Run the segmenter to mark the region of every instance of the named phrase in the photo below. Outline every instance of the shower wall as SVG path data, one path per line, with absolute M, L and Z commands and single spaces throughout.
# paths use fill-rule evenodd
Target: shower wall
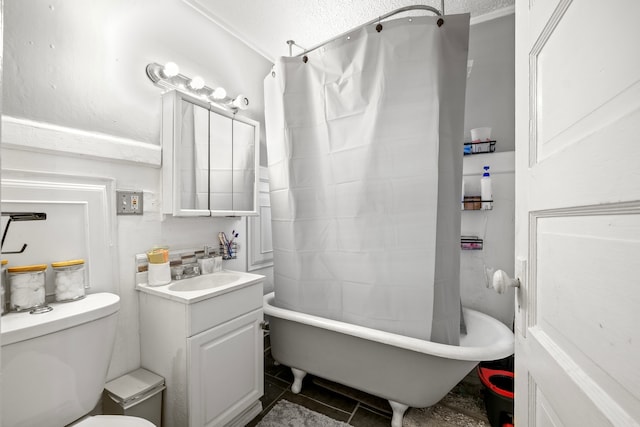
M 489 126 L 493 128 L 492 137 L 497 141 L 496 152 L 515 150 L 515 60 L 514 49 L 515 26 L 514 13 L 511 14 L 487 21 L 472 23 L 470 30 L 469 49 L 469 59 L 473 64 L 467 83 L 465 118 L 465 141 L 470 141 L 470 129 Z
M 494 203 L 492 210 L 466 210 L 462 212 L 461 223 L 461 234 L 476 236 L 483 239 L 483 250 L 462 250 L 460 262 L 460 291 L 463 305 L 488 314 L 500 320 L 508 327 L 512 326 L 514 311 L 514 289 L 510 290 L 501 295 L 487 286 L 485 269 L 502 269 L 513 278 L 514 256 L 514 205 L 515 201 L 514 151 L 466 156 L 463 160 L 463 176 L 467 195 L 479 195 L 483 166 L 490 165 Z
M 500 320 L 508 326 L 512 327 L 514 308 L 514 295 L 513 290 L 501 295 L 486 287 L 485 268 L 502 269 L 512 276 L 514 264 L 514 205 L 515 191 L 514 170 L 515 106 L 514 45 L 515 29 L 514 14 L 510 14 L 486 21 L 473 23 L 470 29 L 469 58 L 473 64 L 467 83 L 465 114 L 465 141 L 470 141 L 470 129 L 478 127 L 492 127 L 492 139 L 496 139 L 496 153 L 465 156 L 463 160 L 463 176 L 466 186 L 466 195 L 480 195 L 480 180 L 483 165 L 490 166 L 495 204 L 492 211 L 462 211 L 461 228 L 462 235 L 474 235 L 484 239 L 484 250 L 464 250 L 461 254 L 461 298 L 464 305 L 488 314 Z

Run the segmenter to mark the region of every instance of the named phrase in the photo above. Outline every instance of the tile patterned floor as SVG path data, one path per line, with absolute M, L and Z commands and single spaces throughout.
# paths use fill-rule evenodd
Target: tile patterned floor
M 308 374 L 303 381 L 302 391 L 298 394 L 294 394 L 289 390 L 294 379 L 288 367 L 275 364 L 270 352 L 269 337 L 265 336 L 264 394 L 262 398 L 263 410 L 247 427 L 254 427 L 279 399 L 285 399 L 356 427 L 389 427 L 391 420 L 391 408 L 386 400 Z M 403 427 L 490 427 L 482 398 L 482 387 L 474 370 L 437 404 L 429 408 L 410 408 L 405 414 Z

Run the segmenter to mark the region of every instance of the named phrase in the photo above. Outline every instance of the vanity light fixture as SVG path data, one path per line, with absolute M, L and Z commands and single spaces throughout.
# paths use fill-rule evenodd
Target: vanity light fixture
M 146 68 L 146 73 L 149 79 L 156 85 L 167 90 L 177 90 L 207 102 L 233 111 L 244 110 L 248 108 L 249 102 L 248 98 L 243 95 L 239 95 L 234 98 L 228 96 L 226 90 L 221 87 L 213 89 L 205 85 L 203 78 L 199 76 L 190 78 L 179 73 L 179 68 L 174 62 L 169 62 L 164 65 L 153 63 L 148 64 Z
M 174 77 L 179 74 L 179 68 L 177 64 L 173 62 L 167 62 L 161 70 L 164 77 L 169 78 Z
M 231 103 L 232 107 L 239 109 L 244 110 L 248 108 L 249 102 L 248 98 L 243 95 L 238 95 L 237 97 L 233 99 Z
M 217 87 L 219 88 L 214 89 L 211 96 L 216 100 L 221 100 L 225 98 L 226 98 L 227 94 L 225 89 L 221 87 Z
M 205 85 L 203 78 L 199 76 L 195 76 L 188 83 L 190 88 L 197 90 L 202 89 Z

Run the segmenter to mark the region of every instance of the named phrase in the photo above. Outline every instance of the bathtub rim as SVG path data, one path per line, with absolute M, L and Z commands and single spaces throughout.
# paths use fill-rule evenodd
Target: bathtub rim
M 514 333 L 500 321 L 488 315 L 463 306 L 465 321 L 470 332 L 477 330 L 475 326 L 478 321 L 489 325 L 500 334 L 500 339 L 493 340 L 490 345 L 475 346 L 464 346 L 464 341 L 470 341 L 466 336 L 461 336 L 461 345 L 457 346 L 431 342 L 362 326 L 281 308 L 274 305 L 275 291 L 263 296 L 263 308 L 266 315 L 313 326 L 368 340 L 430 355 L 452 359 L 468 361 L 482 361 L 495 360 L 510 356 L 514 353 Z

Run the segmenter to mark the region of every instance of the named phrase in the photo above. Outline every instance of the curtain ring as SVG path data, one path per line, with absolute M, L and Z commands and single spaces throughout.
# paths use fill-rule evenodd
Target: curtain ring
M 308 58 L 305 54 L 302 59 L 304 63 L 307 63 L 308 62 Z
M 376 27 L 376 30 L 378 33 L 382 31 L 383 27 L 382 24 L 378 23 Z
M 444 20 L 441 18 L 440 17 L 437 21 L 438 28 L 439 27 L 440 27 L 444 24 Z

